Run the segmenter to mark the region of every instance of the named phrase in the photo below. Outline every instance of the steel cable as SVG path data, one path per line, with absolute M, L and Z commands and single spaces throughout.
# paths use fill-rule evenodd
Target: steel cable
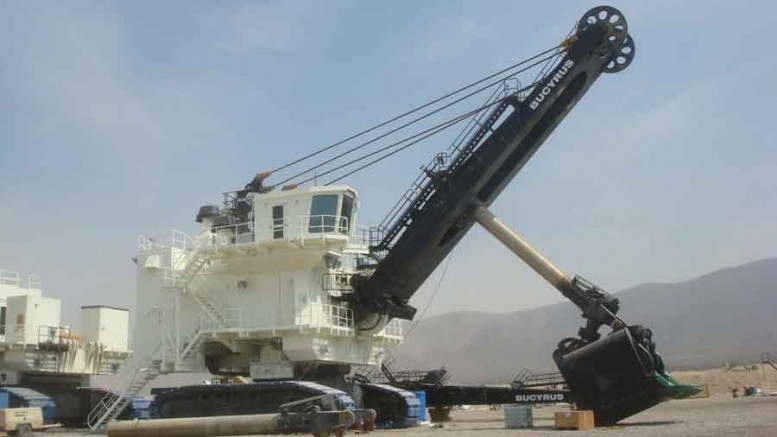
M 369 167 L 434 135 L 479 113 L 484 110 L 501 103 L 504 99 L 499 99 L 468 112 L 448 120 L 416 134 L 367 154 L 340 165 L 321 174 L 304 180 L 299 184 L 303 184 L 322 176 L 329 174 L 399 145 L 405 142 L 420 136 L 418 139 L 372 161 L 326 183 L 325 185 L 330 185 Z M 538 81 L 530 85 L 516 91 L 516 94 L 532 88 L 537 85 Z
M 412 109 L 388 120 L 361 131 L 337 142 L 283 165 L 272 170 L 271 173 L 275 173 L 290 167 L 334 148 L 343 144 L 387 125 L 422 110 L 491 79 L 501 75 L 558 49 L 560 46 L 556 46 L 492 74 L 455 90 L 418 107 Z M 289 178 L 280 184 L 287 182 L 297 176 Z M 511 74 L 514 75 L 519 72 Z
M 438 108 L 374 138 L 351 148 L 320 163 L 285 179 L 277 183 L 277 185 L 282 185 L 295 179 L 327 165 L 345 156 L 363 148 L 396 132 L 409 126 L 419 122 L 450 107 L 486 90 L 502 82 L 507 79 L 537 66 L 558 55 L 554 53 L 506 76 L 486 85 Z M 297 184 L 303 184 L 323 175 L 331 173 L 331 170 L 307 179 Z M 482 83 L 482 80 L 477 83 Z

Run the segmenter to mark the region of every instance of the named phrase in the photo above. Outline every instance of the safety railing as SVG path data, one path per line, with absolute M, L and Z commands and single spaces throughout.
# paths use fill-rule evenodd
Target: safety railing
M 507 97 L 516 93 L 509 86 L 497 87 L 487 100 L 487 104 L 496 103 L 501 100 L 501 104 L 490 110 L 483 110 L 473 115 L 470 120 L 450 146 L 447 152 L 441 152 L 434 156 L 429 164 L 424 167 L 419 175 L 412 183 L 378 226 L 385 231 L 385 236 L 379 243 L 371 246 L 378 251 L 390 249 L 398 237 L 410 223 L 414 214 L 423 208 L 436 189 L 435 176 L 446 172 L 454 172 L 467 160 L 474 150 L 491 131 L 491 126 L 501 117 L 509 106 Z
M 197 244 L 189 235 L 181 231 L 174 229 L 173 228 L 171 236 L 171 247 L 186 251 L 191 250 L 196 248 Z
M 202 234 L 194 238 L 180 231 L 173 230 L 170 238 L 159 242 L 154 237 L 138 236 L 138 251 L 142 253 L 166 250 L 173 248 L 178 250 L 176 255 L 171 254 L 170 265 L 172 271 L 180 270 L 192 251 L 202 248 L 222 248 L 256 243 L 258 239 L 265 241 L 288 239 L 305 241 L 325 238 L 332 235 L 340 235 L 355 239 L 357 233 L 347 217 L 339 215 L 303 215 L 295 217 L 262 221 L 253 221 L 212 227 L 210 233 Z
M 47 345 L 82 345 L 85 343 L 83 337 L 73 332 L 69 327 L 41 325 L 20 325 L 0 325 L 0 343 L 36 345 L 40 346 Z M 119 347 L 102 344 L 102 350 L 112 352 L 129 352 L 128 347 Z
M 255 239 L 255 229 L 258 229 L 257 224 L 250 222 L 240 223 L 213 227 L 210 234 L 204 235 L 202 240 L 197 239 L 205 246 L 229 246 L 246 243 L 252 243 Z
M 375 247 L 385 238 L 386 228 L 375 225 L 370 225 L 366 226 L 357 226 L 352 239 L 353 244 L 361 245 L 367 247 Z
M 157 241 L 155 237 L 153 237 L 142 235 L 138 235 L 138 252 L 141 253 L 147 252 L 151 252 L 168 249 L 170 246 L 167 244 L 162 243 Z
M 0 334 L 3 334 L 2 341 L 7 343 L 24 344 L 66 343 L 71 342 L 83 343 L 83 338 L 71 332 L 70 328 L 65 327 L 41 325 L 26 325 L 18 324 L 16 325 L 8 325 L 0 326 Z
M 148 367 L 140 367 L 139 363 L 143 361 L 133 360 L 133 362 L 123 369 L 121 373 L 121 378 L 118 384 L 109 391 L 90 412 L 87 417 L 86 423 L 92 431 L 98 429 L 117 417 L 122 411 L 148 382 L 152 380 L 160 373 L 160 369 L 157 364 L 152 364 Z
M 349 235 L 350 231 L 348 217 L 333 215 L 309 215 L 300 217 L 300 229 L 305 229 L 305 233 L 312 234 L 335 233 Z
M 311 327 L 316 329 L 325 328 L 341 328 L 353 330 L 354 324 L 353 313 L 351 309 L 339 305 L 323 304 L 314 304 L 310 306 L 311 312 Z
M 224 328 L 221 326 L 208 315 L 200 313 L 198 317 L 198 326 L 197 331 L 206 332 L 215 332 Z
M 75 341 L 75 342 L 83 343 L 83 338 L 71 332 L 69 328 L 64 327 L 44 326 L 38 326 L 37 333 L 37 339 L 38 343 L 55 343 Z
M 20 282 L 20 278 L 18 273 L 14 271 L 6 270 L 0 270 L 0 284 L 5 285 L 18 286 Z
M 227 307 L 224 311 L 223 315 L 225 324 L 229 327 L 234 326 L 238 327 L 243 325 L 243 307 Z
M 397 338 L 401 339 L 403 335 L 403 328 L 401 319 L 391 319 L 388 323 L 384 328 L 378 335 L 388 337 Z
M 42 290 L 42 279 L 41 275 L 33 274 L 28 276 L 28 289 L 35 290 Z
M 21 287 L 21 278 L 18 272 L 0 269 L 0 285 L 7 285 L 17 287 Z M 36 274 L 32 274 L 27 276 L 27 289 L 34 290 L 42 290 L 42 279 L 40 275 Z
M 162 250 L 166 250 L 170 248 L 174 248 L 184 251 L 189 251 L 195 249 L 199 246 L 199 243 L 192 238 L 187 233 L 174 229 L 173 229 L 168 237 L 161 239 L 152 236 L 138 235 L 138 252 L 149 252 Z
M 345 273 L 335 272 L 333 273 L 324 273 L 322 276 L 322 290 L 328 292 L 352 292 L 353 288 L 350 283 L 352 275 L 351 273 Z
M 565 385 L 566 383 L 563 377 L 560 373 L 553 372 L 549 373 L 535 373 L 528 369 L 522 369 L 522 371 L 515 377 L 511 383 L 512 387 L 529 388 L 555 386 Z
M 351 227 L 347 217 L 336 215 L 303 215 L 298 217 L 272 220 L 264 222 L 249 222 L 218 226 L 211 228 L 211 233 L 199 237 L 195 240 L 199 247 L 224 247 L 256 242 L 259 238 L 263 241 L 286 239 L 308 240 L 322 238 L 331 235 L 338 235 L 351 236 Z
M 196 333 L 210 334 L 244 332 L 266 332 L 312 330 L 333 330 L 345 334 L 354 333 L 354 320 L 352 310 L 340 305 L 313 303 L 298 313 L 283 313 L 278 311 L 247 317 L 243 307 L 229 307 L 222 309 L 226 320 L 225 326 L 221 326 L 205 314 L 200 314 Z M 270 323 L 258 324 L 253 322 L 253 316 L 260 320 L 268 320 Z

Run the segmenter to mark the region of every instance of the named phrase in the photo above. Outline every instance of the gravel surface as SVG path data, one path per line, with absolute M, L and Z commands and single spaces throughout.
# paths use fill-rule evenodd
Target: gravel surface
M 777 397 L 744 398 L 736 399 L 718 397 L 710 399 L 672 401 L 636 415 L 617 426 L 587 431 L 553 431 L 553 412 L 566 411 L 567 407 L 539 407 L 534 409 L 534 430 L 504 430 L 504 414 L 503 410 L 491 411 L 482 408 L 452 411 L 453 421 L 445 424 L 443 428 L 423 426 L 402 430 L 380 430 L 370 434 L 376 436 L 401 437 L 422 435 L 432 437 L 502 436 L 547 436 L 551 435 L 572 436 L 622 436 L 645 437 L 662 436 L 685 437 L 777 437 Z M 58 437 L 82 436 L 88 433 L 71 430 L 56 430 L 46 433 L 36 433 L 36 435 L 54 435 Z
M 427 434 L 431 437 L 435 433 L 446 436 L 497 436 L 501 435 L 526 436 L 568 435 L 573 436 L 624 436 L 645 437 L 662 436 L 695 437 L 724 436 L 772 437 L 777 435 L 777 397 L 729 400 L 724 398 L 675 401 L 666 403 L 632 417 L 616 426 L 587 431 L 553 431 L 553 412 L 558 411 L 567 411 L 565 407 L 543 407 L 534 409 L 534 430 L 504 430 L 504 411 L 454 411 L 452 415 L 453 421 L 445 425 L 443 429 L 426 428 L 380 432 L 395 437 Z

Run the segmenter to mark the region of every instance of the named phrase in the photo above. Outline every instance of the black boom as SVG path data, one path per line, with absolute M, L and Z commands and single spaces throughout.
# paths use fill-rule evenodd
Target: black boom
M 412 320 L 416 310 L 408 304 L 410 298 L 471 227 L 475 221 L 470 214 L 474 207 L 490 205 L 602 73 L 620 71 L 628 66 L 634 54 L 633 40 L 628 36 L 626 19 L 612 7 L 594 8 L 583 16 L 574 36 L 561 43 L 565 53 L 551 71 L 539 80 L 526 97 L 511 93 L 494 106 L 491 113 L 453 158 L 450 165 L 429 170 L 415 197 L 386 229 L 385 237 L 373 248 L 373 257 L 380 260 L 372 271 L 353 277 L 355 310 L 357 319 L 373 318 L 378 315 Z

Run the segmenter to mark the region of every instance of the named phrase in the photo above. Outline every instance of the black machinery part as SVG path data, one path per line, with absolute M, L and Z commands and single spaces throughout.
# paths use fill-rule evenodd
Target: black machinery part
M 543 78 L 526 98 L 508 97 L 494 112 L 454 158 L 442 177 L 430 177 L 423 189 L 423 202 L 412 202 L 388 231 L 387 236 L 375 249 L 380 260 L 371 275 L 354 275 L 352 283 L 357 291 L 353 294 L 356 319 L 363 321 L 377 314 L 412 320 L 416 310 L 407 302 L 473 225 L 472 208 L 490 205 L 586 92 L 616 55 L 623 54 L 622 46 L 628 35 L 625 19 L 616 9 L 607 8 L 608 17 L 619 16 L 619 20 L 597 20 L 580 27 L 579 32 L 564 44 L 566 52 L 555 67 Z M 629 63 L 617 63 L 610 70 L 625 68 Z M 584 17 L 600 15 L 587 13 Z M 511 106 L 512 112 L 505 112 Z
M 283 404 L 278 408 L 279 416 L 279 429 L 285 432 L 308 432 L 314 435 L 330 435 L 331 430 L 342 434 L 343 429 L 355 423 L 374 423 L 376 414 L 374 410 L 335 410 L 341 403 L 335 394 L 326 394 Z
M 426 394 L 426 403 L 429 408 L 446 407 L 452 407 L 458 405 L 487 405 L 510 404 L 535 404 L 568 403 L 572 402 L 569 390 L 560 388 L 552 389 L 530 389 L 506 386 L 486 385 L 466 385 L 446 384 L 441 386 L 431 385 L 419 385 L 413 390 L 424 390 Z
M 385 384 L 369 383 L 359 383 L 358 388 L 361 392 L 361 405 L 367 409 L 374 409 L 377 413 L 376 422 L 382 426 L 399 427 L 413 426 L 418 424 L 421 405 L 419 400 L 414 393 L 404 389 Z
M 587 344 L 579 343 L 574 339 L 566 339 L 560 343 L 553 357 L 571 392 L 572 401 L 581 409 L 593 410 L 597 425 L 610 425 L 668 399 L 656 394 L 661 389 L 657 385 L 655 374 L 664 374 L 663 362 L 656 353 L 651 331 L 639 325 L 635 325 L 617 330 L 598 340 Z
M 288 381 L 259 382 L 242 384 L 218 384 L 186 386 L 167 389 L 152 389 L 155 398 L 152 404 L 152 416 L 159 418 L 172 418 L 216 416 L 294 412 L 299 413 L 306 409 L 310 411 L 324 412 L 351 411 L 356 417 L 356 422 L 389 423 L 400 426 L 407 426 L 416 424 L 418 420 L 420 403 L 413 393 L 404 390 L 381 384 L 359 384 L 362 389 L 362 409 L 357 409 L 353 399 L 343 391 L 308 381 Z M 319 414 L 321 420 L 334 420 L 337 418 Z M 307 418 L 304 414 L 292 416 L 295 420 Z M 287 426 L 292 426 L 295 422 L 291 420 Z
M 278 412 L 281 405 L 296 401 L 317 397 L 322 401 L 331 400 L 330 404 L 316 404 L 323 411 L 353 410 L 355 406 L 352 398 L 342 391 L 311 382 L 295 381 L 275 381 L 240 384 L 218 384 L 185 386 L 169 389 L 154 390 L 155 399 L 152 404 L 152 415 L 159 418 L 179 418 L 255 414 L 269 414 Z
M 629 66 L 633 59 L 635 54 L 635 47 L 633 38 L 628 32 L 628 26 L 625 18 L 621 12 L 614 8 L 609 6 L 599 6 L 591 9 L 585 13 L 578 23 L 577 28 L 578 33 L 582 32 L 588 27 L 599 22 L 607 23 L 613 30 L 613 34 L 608 36 L 608 40 L 614 43 L 620 38 L 620 42 L 614 54 L 608 53 L 606 55 L 610 60 L 604 68 L 603 72 L 608 73 L 613 73 L 621 71 Z

